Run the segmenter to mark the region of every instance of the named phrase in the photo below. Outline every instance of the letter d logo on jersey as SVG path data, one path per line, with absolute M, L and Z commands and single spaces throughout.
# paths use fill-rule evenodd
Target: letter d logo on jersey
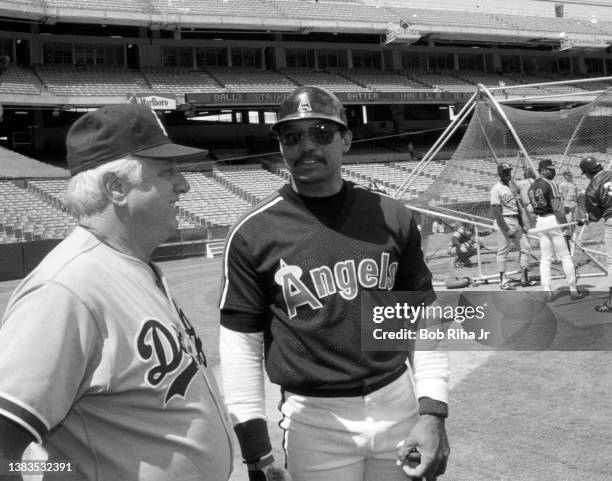
M 311 112 L 313 110 L 309 100 L 308 95 L 305 91 L 304 93 L 303 93 L 299 96 L 300 98 L 300 102 L 297 108 L 297 111 L 301 113 L 307 112 Z

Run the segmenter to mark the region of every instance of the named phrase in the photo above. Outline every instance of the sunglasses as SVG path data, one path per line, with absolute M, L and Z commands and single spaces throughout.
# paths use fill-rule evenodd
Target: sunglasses
M 335 133 L 339 131 L 339 127 L 332 123 L 328 122 L 320 122 L 306 129 L 291 128 L 289 127 L 279 129 L 277 136 L 280 143 L 284 146 L 294 146 L 298 144 L 303 135 L 307 132 L 310 138 L 319 145 L 328 145 L 332 143 Z

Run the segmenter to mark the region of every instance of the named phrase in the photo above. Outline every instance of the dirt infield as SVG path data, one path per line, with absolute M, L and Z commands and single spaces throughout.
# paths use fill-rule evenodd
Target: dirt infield
M 440 479 L 451 481 L 561 481 L 578 479 L 601 481 L 610 480 L 609 468 L 612 464 L 611 440 L 612 424 L 612 351 L 574 351 L 539 352 L 451 351 L 451 381 L 450 416 L 447 425 L 452 450 L 446 475 Z M 218 366 L 218 313 L 216 305 L 221 265 L 220 259 L 191 258 L 161 264 L 173 292 L 201 336 L 209 362 L 214 366 Z M 280 430 L 277 425 L 279 415 L 276 407 L 279 397 L 278 388 L 268 384 L 266 390 L 270 432 L 277 457 L 282 459 Z M 7 300 L 18 281 L 0 282 L 0 307 L 4 310 Z M 583 312 L 583 318 L 592 318 L 592 306 L 600 296 L 592 295 L 581 305 L 572 309 Z M 237 455 L 232 481 L 248 481 L 245 469 Z M 583 286 L 592 289 L 601 289 L 606 282 L 602 279 L 589 279 Z M 599 323 L 610 323 L 612 317 L 599 318 Z

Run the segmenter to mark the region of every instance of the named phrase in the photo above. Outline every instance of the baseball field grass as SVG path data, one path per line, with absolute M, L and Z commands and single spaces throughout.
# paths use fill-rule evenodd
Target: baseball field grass
M 593 344 L 599 346 L 600 351 L 451 351 L 451 377 L 450 416 L 446 424 L 452 451 L 446 474 L 439 479 L 451 481 L 571 481 L 578 479 L 593 481 L 611 480 L 612 452 L 612 356 L 610 344 L 602 350 L 601 331 L 592 330 Z M 218 312 L 216 308 L 221 266 L 220 259 L 190 258 L 161 264 L 174 294 L 202 338 L 209 363 L 218 367 Z M 283 460 L 281 445 L 282 435 L 277 424 L 280 418 L 277 408 L 279 389 L 268 383 L 266 392 L 269 426 L 276 457 Z M 18 281 L 0 282 L 0 307 L 4 310 L 7 300 Z M 237 452 L 232 481 L 247 481 L 246 471 Z M 587 324 L 594 303 L 600 300 L 592 295 L 580 309 L 585 312 L 582 322 Z M 612 323 L 612 317 L 599 317 L 598 325 Z

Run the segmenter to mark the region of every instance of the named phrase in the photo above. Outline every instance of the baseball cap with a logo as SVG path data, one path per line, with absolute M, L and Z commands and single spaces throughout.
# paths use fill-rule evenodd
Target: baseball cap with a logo
M 157 160 L 175 161 L 182 164 L 204 165 L 211 162 L 201 162 L 208 154 L 207 150 L 199 149 L 173 143 L 169 138 L 161 122 L 154 111 L 144 104 L 127 103 L 102 107 L 94 111 L 89 112 L 78 119 L 71 127 L 66 137 L 67 163 L 72 175 L 129 155 Z
M 286 122 L 303 119 L 320 119 L 332 121 L 346 128 L 348 125 L 345 110 L 339 99 L 331 92 L 320 87 L 312 86 L 301 86 L 296 89 L 281 103 L 278 115 L 278 121 L 272 127 L 273 130 L 277 130 L 279 126 Z

